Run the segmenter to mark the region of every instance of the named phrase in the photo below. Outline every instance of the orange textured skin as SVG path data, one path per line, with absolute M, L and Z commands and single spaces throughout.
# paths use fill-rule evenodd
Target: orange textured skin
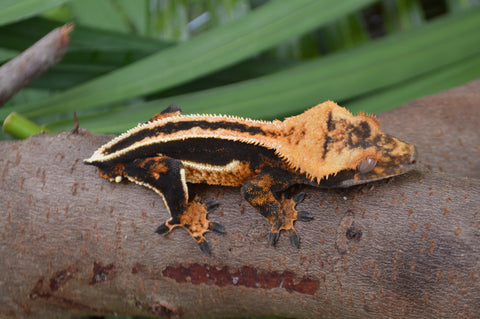
M 373 135 L 380 134 L 380 129 L 377 121 L 373 118 L 365 115 L 353 116 L 349 111 L 333 102 L 327 101 L 312 108 L 299 115 L 288 118 L 284 121 L 280 127 L 284 137 L 280 138 L 278 152 L 283 155 L 293 168 L 298 168 L 301 172 L 306 174 L 313 179 L 319 180 L 326 176 L 337 173 L 346 169 L 355 169 L 360 161 L 368 157 L 378 158 L 374 147 L 367 149 L 355 149 L 348 146 L 344 140 L 334 138 L 341 135 L 346 131 L 347 126 L 355 127 L 359 123 L 364 121 L 368 124 Z M 338 123 L 333 131 L 327 128 L 328 118 L 331 113 L 331 120 Z M 330 146 L 324 157 L 324 147 L 326 138 L 332 139 Z M 289 132 L 293 132 L 293 134 L 284 134 Z

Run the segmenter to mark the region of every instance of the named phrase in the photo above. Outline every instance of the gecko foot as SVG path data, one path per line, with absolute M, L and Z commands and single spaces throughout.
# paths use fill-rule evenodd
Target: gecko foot
M 211 201 L 207 201 L 205 204 L 207 211 L 210 212 L 216 209 L 220 205 L 217 201 L 213 200 L 209 200 Z
M 310 221 L 313 217 L 311 213 L 307 211 L 297 211 L 295 207 L 296 205 L 304 200 L 305 196 L 305 192 L 301 192 L 288 199 L 283 196 L 279 199 L 280 207 L 280 211 L 271 215 L 266 218 L 271 222 L 272 226 L 270 232 L 268 241 L 271 246 L 275 245 L 279 237 L 281 230 L 286 230 L 290 243 L 293 247 L 299 248 L 300 238 L 293 225 L 296 220 L 306 222 Z
M 209 231 L 221 234 L 225 233 L 225 229 L 220 223 L 209 221 L 207 217 L 208 212 L 218 207 L 218 202 L 210 201 L 205 204 L 201 203 L 198 197 L 197 197 L 189 203 L 186 210 L 181 214 L 175 218 L 171 218 L 157 228 L 155 232 L 159 234 L 166 234 L 177 227 L 181 227 L 187 230 L 199 246 L 200 250 L 208 256 L 210 253 L 210 248 L 204 236 Z
M 157 230 L 156 228 L 155 233 L 162 235 L 167 234 L 171 229 L 170 227 L 165 224 L 169 221 L 166 222 L 157 227 Z
M 297 220 L 304 222 L 307 222 L 313 219 L 313 215 L 310 212 L 306 211 L 298 211 L 297 214 Z
M 305 200 L 306 194 L 305 192 L 300 192 L 296 194 L 292 197 L 292 200 L 297 204 L 303 202 L 304 198 Z
M 289 230 L 288 233 L 290 243 L 293 247 L 298 248 L 299 246 L 300 239 L 296 231 L 294 230 Z
M 205 239 L 201 240 L 203 241 L 197 242 L 199 248 L 205 255 L 209 256 L 210 254 L 210 248 L 208 243 Z
M 278 231 L 276 232 L 271 231 L 269 234 L 269 245 L 274 246 L 278 240 L 279 236 L 279 232 Z
M 210 222 L 209 227 L 209 231 L 211 231 L 218 234 L 222 234 L 226 233 L 225 229 L 223 225 L 217 222 Z
M 288 230 L 287 232 L 288 234 L 290 243 L 293 247 L 298 248 L 299 246 L 300 240 L 299 236 L 295 230 Z M 279 231 L 275 232 L 271 231 L 269 234 L 269 245 L 274 246 L 278 240 L 280 234 Z

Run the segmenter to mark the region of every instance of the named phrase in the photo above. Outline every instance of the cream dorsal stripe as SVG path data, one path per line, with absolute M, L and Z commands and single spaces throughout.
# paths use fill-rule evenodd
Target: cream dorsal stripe
M 100 162 L 105 162 L 145 146 L 195 138 L 204 138 L 223 139 L 262 146 L 271 149 L 275 150 L 277 145 L 275 138 L 281 130 L 282 121 L 269 121 L 251 120 L 233 116 L 211 115 L 179 115 L 165 118 L 141 124 L 131 129 L 104 145 L 93 154 L 92 157 L 86 160 L 87 163 Z

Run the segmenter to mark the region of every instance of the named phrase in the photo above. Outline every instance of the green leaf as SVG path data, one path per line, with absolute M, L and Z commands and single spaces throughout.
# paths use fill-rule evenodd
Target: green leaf
M 122 8 L 123 12 L 128 18 L 129 24 L 130 22 L 134 29 L 136 34 L 142 35 L 146 35 L 149 28 L 149 6 L 150 0 L 137 0 L 133 1 L 129 0 L 117 0 L 117 4 Z
M 159 38 L 177 42 L 188 40 L 189 36 L 188 21 L 188 11 L 189 7 L 186 3 L 187 0 L 178 0 L 174 1 L 162 0 L 152 2 L 152 5 L 150 9 L 151 13 L 150 17 L 151 35 Z
M 476 32 L 480 27 L 480 8 L 439 19 L 415 30 L 406 31 L 368 44 L 356 49 L 317 59 L 283 71 L 256 79 L 213 89 L 177 96 L 170 97 L 138 105 L 134 108 L 119 108 L 116 113 L 90 119 L 81 123 L 82 126 L 97 131 L 112 133 L 123 131 L 137 123 L 144 121 L 170 104 L 180 104 L 186 113 L 196 112 L 203 113 L 222 113 L 235 114 L 257 118 L 271 118 L 272 114 L 296 113 L 325 100 L 350 100 L 370 92 L 400 85 L 443 69 L 446 70 L 451 66 L 469 59 L 476 63 L 480 60 L 480 43 Z M 469 80 L 480 76 L 478 68 L 463 68 L 463 80 Z M 369 112 L 368 104 L 362 108 Z M 59 130 L 53 124 L 52 129 Z M 460 80 L 454 83 L 460 84 Z
M 394 1 L 388 0 L 384 0 L 382 1 L 385 12 L 385 18 L 386 29 L 390 32 L 397 30 L 406 30 L 413 27 L 417 26 L 417 27 L 425 23 L 423 16 L 423 12 L 421 8 L 421 4 L 419 0 L 398 0 Z
M 356 112 L 362 110 L 366 110 L 371 113 L 375 113 L 394 108 L 409 101 L 454 87 L 476 79 L 480 74 L 480 58 L 477 56 L 472 56 L 468 58 L 420 76 L 372 93 L 365 97 L 361 97 L 345 103 L 351 111 Z
M 30 87 L 42 88 L 54 90 L 64 89 L 77 85 L 141 59 L 171 45 L 165 42 L 149 38 L 108 31 L 98 30 L 76 25 L 71 38 L 68 52 L 59 64 L 30 84 Z M 59 27 L 63 23 L 36 17 L 20 22 L 0 27 L 0 52 L 0 62 L 7 60 L 30 46 L 40 38 L 55 28 Z M 10 50 L 15 50 L 14 55 Z
M 225 26 L 206 32 L 187 42 L 154 55 L 116 71 L 57 95 L 49 99 L 40 101 L 34 105 L 25 105 L 18 108 L 17 112 L 26 112 L 31 118 L 51 113 L 69 112 L 76 110 L 91 108 L 95 106 L 119 101 L 136 96 L 162 90 L 212 72 L 251 56 L 287 39 L 303 33 L 357 9 L 374 1 L 370 0 L 345 0 L 341 2 L 334 0 L 300 0 L 296 1 L 271 1 L 243 18 Z
M 123 15 L 121 11 L 114 4 L 114 3 L 108 0 L 71 0 L 69 5 L 74 15 L 76 23 L 94 28 L 119 32 L 128 33 L 130 29 L 127 19 Z M 145 4 L 138 1 L 138 5 Z
M 362 27 L 363 21 L 360 14 L 355 13 L 336 21 L 327 27 L 325 31 L 326 44 L 330 52 L 338 51 L 359 46 L 360 44 L 368 41 L 369 37 L 367 31 Z
M 3 25 L 29 17 L 46 11 L 54 7 L 64 3 L 69 0 L 0 0 L 0 25 Z
M 0 48 L 0 64 L 9 60 L 17 55 L 18 55 L 19 52 L 12 50 Z
M 42 132 L 44 130 L 40 126 L 29 120 L 14 112 L 6 118 L 3 124 L 3 131 L 10 134 L 15 137 L 20 139 L 24 139 L 32 135 Z
M 106 52 L 142 52 L 150 54 L 158 51 L 172 45 L 171 43 L 140 36 L 119 33 L 111 31 L 107 31 L 76 25 L 71 38 L 68 52 L 97 52 L 101 51 Z M 0 46 L 6 48 L 18 50 L 24 50 L 30 46 L 36 41 L 55 28 L 60 27 L 63 23 L 43 18 L 35 17 L 16 23 L 0 27 Z

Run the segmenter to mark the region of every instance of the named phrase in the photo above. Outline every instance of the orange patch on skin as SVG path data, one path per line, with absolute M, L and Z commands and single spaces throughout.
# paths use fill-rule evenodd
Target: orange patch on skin
M 151 166 L 151 170 L 156 172 L 162 174 L 166 173 L 168 171 L 168 167 L 167 167 L 162 163 L 157 162 Z
M 312 108 L 299 115 L 285 119 L 281 129 L 284 134 L 279 134 L 278 153 L 290 163 L 292 168 L 298 168 L 301 172 L 314 179 L 320 179 L 326 176 L 348 169 L 355 169 L 358 164 L 367 157 L 378 158 L 376 148 L 353 148 L 347 145 L 346 135 L 348 127 L 356 127 L 364 120 L 368 125 L 372 135 L 380 133 L 379 126 L 373 118 L 362 115 L 355 117 L 347 110 L 330 101 L 327 101 Z M 287 132 L 295 132 L 295 128 L 302 128 L 302 134 L 301 139 L 289 138 Z
M 271 187 L 274 183 L 273 179 L 270 175 L 268 175 L 257 181 L 255 185 L 258 191 L 259 190 L 255 195 L 255 196 L 250 198 L 249 201 L 251 205 L 256 206 L 263 206 L 270 202 L 274 201 L 273 195 L 270 192 Z
M 150 167 L 152 176 L 157 179 L 160 178 L 161 175 L 166 173 L 168 171 L 168 167 L 167 167 L 162 163 L 157 162 Z
M 184 214 L 180 218 L 180 222 L 182 227 L 186 228 L 193 237 L 194 237 L 195 241 L 200 242 L 204 240 L 204 234 L 209 231 L 209 222 L 206 217 L 207 213 L 206 206 L 197 200 L 193 200 L 193 201 L 189 203 L 187 208 Z
M 282 214 L 279 216 L 274 216 L 277 218 L 281 217 L 281 224 L 278 228 L 272 225 L 271 231 L 276 232 L 282 230 L 294 230 L 294 223 L 297 219 L 298 214 L 295 208 L 296 203 L 292 199 L 288 199 L 282 198 L 280 201 Z M 271 220 L 273 225 L 274 220 Z
M 164 165 L 165 164 L 159 161 L 156 161 L 152 158 L 147 158 L 139 163 L 138 166 L 142 168 L 146 168 L 147 165 L 149 165 L 149 174 L 156 179 L 160 178 L 160 176 L 168 172 L 168 167 Z M 162 159 L 162 156 L 157 158 Z
M 107 173 L 100 170 L 98 172 L 99 176 L 105 179 L 110 180 L 114 179 L 117 176 L 123 176 L 123 173 L 125 168 L 124 164 L 120 163 L 117 163 L 112 170 Z
M 102 171 L 99 170 L 98 172 L 99 176 L 105 179 L 108 179 L 106 180 L 113 178 L 111 177 L 107 174 Z
M 258 173 L 250 169 L 249 163 L 245 162 L 233 162 L 224 166 L 219 166 L 198 164 L 184 161 L 183 163 L 186 171 L 186 179 L 188 183 L 206 183 L 212 185 L 218 185 L 238 187 L 242 185 L 246 180 L 254 176 Z

